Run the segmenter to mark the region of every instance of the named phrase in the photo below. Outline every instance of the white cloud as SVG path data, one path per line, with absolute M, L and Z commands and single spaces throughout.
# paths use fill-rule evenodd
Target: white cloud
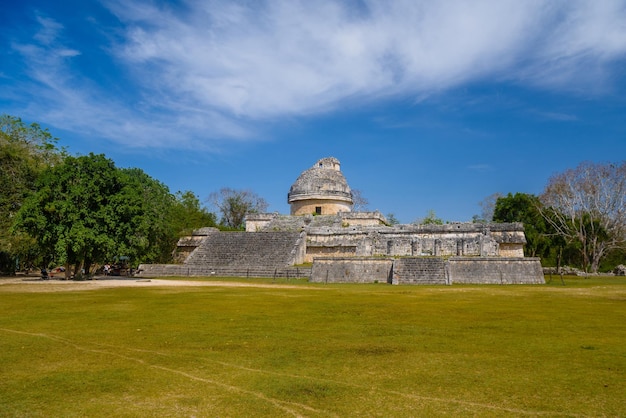
M 160 2 L 105 0 L 105 5 L 123 24 L 118 44 L 110 48 L 117 66 L 128 72 L 142 98 L 141 107 L 97 90 L 87 74 L 74 74 L 79 80 L 69 78 L 70 60 L 80 52 L 63 46 L 59 39 L 63 26 L 48 18 L 39 18 L 42 29 L 36 36 L 34 45 L 20 45 L 22 53 L 36 62 L 42 48 L 53 53 L 45 65 L 52 71 L 33 73 L 33 77 L 69 100 L 59 112 L 78 111 L 89 123 L 105 127 L 103 133 L 123 142 L 133 135 L 137 145 L 181 146 L 180 136 L 189 138 L 189 146 L 210 137 L 246 139 L 255 123 L 282 117 L 312 114 L 385 98 L 410 97 L 421 100 L 432 94 L 468 83 L 485 80 L 517 83 L 551 89 L 595 89 L 610 81 L 614 63 L 626 57 L 626 8 L 624 0 L 476 0 L 420 1 L 416 0 L 292 1 L 235 2 L 224 0 L 189 1 L 175 8 Z
M 483 78 L 516 79 L 549 87 L 575 82 L 589 70 L 585 64 L 592 60 L 597 71 L 594 77 L 600 77 L 606 66 L 626 53 L 626 12 L 623 1 L 441 1 L 366 1 L 355 14 L 352 3 L 337 1 L 295 2 L 286 0 L 247 4 L 217 1 L 190 3 L 187 13 L 175 15 L 170 11 L 148 6 L 129 8 L 112 3 L 111 7 L 127 26 L 127 42 L 120 58 L 137 69 L 148 88 L 165 83 L 171 91 L 201 106 L 207 106 L 226 113 L 253 119 L 328 110 L 350 101 L 402 94 L 423 95 Z
M 164 102 L 158 91 L 144 91 L 142 98 L 130 103 L 121 100 L 112 92 L 98 85 L 98 80 L 91 79 L 89 74 L 84 74 L 75 70 L 73 59 L 81 55 L 77 49 L 64 46 L 70 41 L 64 38 L 64 26 L 50 18 L 38 16 L 37 20 L 42 28 L 33 35 L 32 40 L 13 43 L 11 48 L 20 54 L 25 63 L 25 71 L 34 84 L 15 79 L 10 91 L 5 91 L 3 96 L 15 99 L 19 96 L 27 98 L 26 107 L 20 115 L 90 137 L 107 139 L 129 147 L 202 148 L 218 151 L 223 141 L 205 141 L 206 138 L 225 137 L 231 140 L 244 139 L 251 136 L 245 123 L 235 121 L 218 112 L 208 109 L 195 108 L 183 102 L 177 103 L 171 100 Z

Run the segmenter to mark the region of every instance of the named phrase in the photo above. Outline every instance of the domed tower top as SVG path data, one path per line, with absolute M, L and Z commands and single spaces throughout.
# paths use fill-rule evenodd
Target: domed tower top
M 328 215 L 340 212 L 350 212 L 353 205 L 352 194 L 345 178 L 340 170 L 340 163 L 338 159 L 331 157 L 321 159 L 312 167 L 302 173 L 291 187 L 288 197 L 292 215 L 321 214 Z

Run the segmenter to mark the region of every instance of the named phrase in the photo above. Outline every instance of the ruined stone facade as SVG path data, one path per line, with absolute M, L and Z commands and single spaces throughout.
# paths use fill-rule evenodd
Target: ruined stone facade
M 457 223 L 442 225 L 400 225 L 388 226 L 383 215 L 377 212 L 355 213 L 341 212 L 335 215 L 305 216 L 286 216 L 262 214 L 249 217 L 248 232 L 302 231 L 306 233 L 306 252 L 303 262 L 313 262 L 315 257 L 337 256 L 342 257 L 356 256 L 360 257 L 377 256 L 405 257 L 410 256 L 436 256 L 440 257 L 461 256 L 504 257 L 523 257 L 523 247 L 526 242 L 522 223 L 487 224 L 475 223 Z
M 353 200 L 350 188 L 340 170 L 340 162 L 333 157 L 322 159 L 299 176 L 288 193 L 291 215 L 267 214 L 254 214 L 246 218 L 246 232 L 222 232 L 206 228 L 180 240 L 177 252 L 180 266 L 141 266 L 145 275 L 160 275 L 159 271 L 178 272 L 182 275 L 202 275 L 213 274 L 242 276 L 273 277 L 303 274 L 317 282 L 385 282 L 394 284 L 509 283 L 544 283 L 539 259 L 524 257 L 523 247 L 526 242 L 523 225 L 519 223 L 455 223 L 443 225 L 388 225 L 384 216 L 377 212 L 351 212 Z M 313 267 L 296 267 L 309 264 Z

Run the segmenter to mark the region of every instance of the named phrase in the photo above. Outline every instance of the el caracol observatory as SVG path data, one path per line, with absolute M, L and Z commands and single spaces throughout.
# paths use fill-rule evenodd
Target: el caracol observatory
M 353 195 L 335 157 L 327 157 L 319 160 L 311 167 L 302 172 L 292 185 L 287 195 L 291 215 L 275 213 L 258 213 L 246 215 L 246 231 L 220 231 L 215 228 L 202 228 L 179 240 L 175 254 L 177 264 L 157 265 L 140 265 L 140 274 L 147 277 L 172 276 L 304 277 L 313 282 L 334 283 L 342 282 L 359 283 L 422 284 L 481 283 L 503 284 L 508 283 L 545 283 L 539 259 L 524 256 L 525 233 L 522 223 L 453 223 L 442 225 L 405 224 L 391 225 L 380 212 L 353 212 Z
M 329 157 L 318 160 L 311 168 L 306 170 L 299 176 L 291 187 L 288 196 L 288 201 L 291 215 L 305 215 L 309 214 L 322 215 L 332 215 L 342 212 L 350 212 L 353 204 L 352 193 L 345 178 L 341 172 L 339 160 L 333 157 Z

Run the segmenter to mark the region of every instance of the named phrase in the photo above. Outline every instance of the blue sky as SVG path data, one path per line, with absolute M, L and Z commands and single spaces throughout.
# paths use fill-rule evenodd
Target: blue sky
M 122 167 L 139 167 L 174 191 L 191 189 L 202 199 L 223 187 L 252 190 L 270 202 L 269 210 L 288 214 L 287 191 L 300 173 L 327 155 L 338 158 L 350 186 L 369 200 L 369 208 L 411 223 L 432 210 L 446 221 L 466 221 L 481 213 L 480 201 L 495 193 L 541 193 L 551 175 L 584 162 L 623 161 L 626 155 L 626 0 L 429 1 L 413 0 L 226 1 L 44 0 L 3 1 L 0 36 L 0 111 L 46 126 L 72 154 L 104 153 Z

